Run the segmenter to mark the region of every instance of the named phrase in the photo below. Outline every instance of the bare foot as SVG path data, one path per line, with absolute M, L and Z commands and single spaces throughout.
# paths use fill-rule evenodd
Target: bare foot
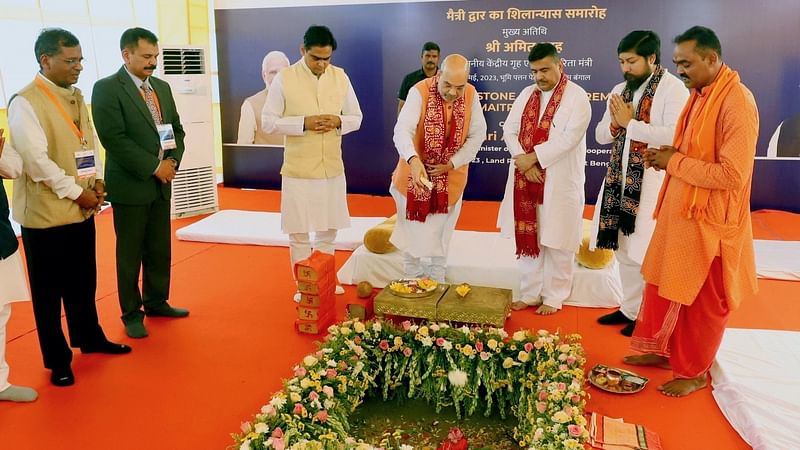
M 683 397 L 703 388 L 707 387 L 707 375 L 705 373 L 697 377 L 688 379 L 680 379 L 676 378 L 657 387 L 657 389 L 667 396 L 674 397 Z
M 659 355 L 648 353 L 649 354 L 624 356 L 623 361 L 627 364 L 641 366 L 653 366 L 668 369 L 672 369 L 667 358 Z
M 533 305 L 530 305 L 524 302 L 520 301 L 515 301 L 511 303 L 511 310 L 516 311 L 520 311 L 526 309 Z
M 536 311 L 536 314 L 543 315 L 551 315 L 559 311 L 555 308 L 547 305 L 542 304 Z

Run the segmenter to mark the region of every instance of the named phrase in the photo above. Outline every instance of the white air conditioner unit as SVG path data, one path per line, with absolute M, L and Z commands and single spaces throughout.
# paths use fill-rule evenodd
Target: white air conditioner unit
M 172 46 L 162 46 L 158 64 L 162 79 L 169 83 L 172 91 L 185 133 L 185 149 L 179 170 L 173 182 L 171 212 L 173 218 L 183 217 L 218 211 L 219 207 L 215 170 L 211 80 L 207 48 L 192 46 Z

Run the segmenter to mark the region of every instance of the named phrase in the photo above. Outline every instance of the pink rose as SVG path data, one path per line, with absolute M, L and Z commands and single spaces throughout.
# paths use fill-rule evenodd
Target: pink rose
M 568 370 L 568 366 L 566 364 L 562 364 L 558 366 L 560 371 L 564 371 Z
M 412 325 L 410 321 L 406 320 L 401 323 L 403 330 L 408 331 Z
M 271 435 L 271 437 L 276 438 L 282 438 L 283 436 L 283 432 L 281 428 L 279 427 L 278 427 L 274 429 Z
M 270 416 L 274 416 L 278 413 L 277 412 L 272 404 L 266 404 L 264 408 L 264 413 Z
M 475 350 L 478 352 L 482 352 L 484 348 L 484 344 L 480 341 L 479 341 L 475 343 Z
M 388 341 L 384 340 L 381 340 L 379 344 L 379 348 L 385 351 L 388 350 L 389 346 Z
M 580 397 L 579 395 L 572 395 L 570 399 L 572 403 L 576 403 L 575 404 L 579 403 L 581 398 Z
M 571 416 L 573 413 L 573 408 L 570 406 L 566 406 L 564 409 L 564 411 L 566 414 Z
M 536 404 L 536 408 L 539 413 L 543 413 L 546 411 L 547 405 L 546 403 L 542 402 L 537 402 Z
M 332 368 L 328 368 L 326 371 L 326 377 L 333 378 L 335 378 L 338 374 L 336 370 Z
M 568 429 L 570 436 L 577 437 L 578 437 L 582 434 L 579 426 L 574 424 L 568 425 Z
M 574 364 L 576 362 L 577 358 L 573 356 L 568 356 L 566 362 L 570 365 Z
M 324 423 L 326 422 L 328 418 L 328 414 L 326 410 L 321 410 L 317 412 L 316 417 L 320 422 Z
M 250 422 L 248 421 L 241 423 L 240 428 L 244 433 L 248 433 L 252 430 L 252 426 Z
M 533 347 L 534 347 L 532 343 L 529 342 L 524 345 L 524 347 L 525 351 L 529 353 L 532 351 Z
M 547 392 L 545 391 L 540 391 L 538 395 L 539 400 L 543 401 L 547 400 L 548 396 Z
M 323 386 L 322 390 L 325 395 L 329 398 L 333 397 L 334 395 L 334 389 L 330 386 Z
M 361 337 L 357 335 L 353 340 L 355 344 L 359 345 L 362 341 L 362 339 Z
M 558 390 L 563 391 L 565 391 L 567 387 L 567 386 L 565 383 L 561 382 L 560 381 L 557 385 Z
M 534 344 L 534 348 L 539 349 L 540 349 L 545 345 L 540 341 L 542 340 L 537 340 Z
M 295 403 L 293 411 L 293 414 L 300 415 L 301 415 L 305 412 L 305 408 L 302 404 L 298 403 Z
M 491 355 L 489 353 L 485 352 L 481 352 L 480 355 L 481 360 L 485 361 L 489 359 Z
M 294 371 L 294 375 L 298 377 L 302 377 L 306 375 L 307 373 L 306 369 L 304 367 L 300 366 L 296 366 Z
M 312 391 L 311 393 L 310 391 L 308 398 L 312 401 L 319 399 L 319 395 L 316 391 Z
M 440 347 L 444 345 L 445 341 L 445 339 L 441 337 L 440 337 L 436 339 L 436 345 Z
M 412 354 L 412 349 L 408 347 L 406 347 L 405 349 L 404 347 L 403 353 L 406 357 L 410 357 Z

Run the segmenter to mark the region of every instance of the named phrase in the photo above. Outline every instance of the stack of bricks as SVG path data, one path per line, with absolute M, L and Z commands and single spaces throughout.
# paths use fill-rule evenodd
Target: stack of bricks
M 294 269 L 298 290 L 301 294 L 301 299 L 297 308 L 298 318 L 295 322 L 296 329 L 301 333 L 314 334 L 325 332 L 335 319 L 335 291 L 336 281 L 334 256 L 316 251 L 309 258 L 296 263 Z

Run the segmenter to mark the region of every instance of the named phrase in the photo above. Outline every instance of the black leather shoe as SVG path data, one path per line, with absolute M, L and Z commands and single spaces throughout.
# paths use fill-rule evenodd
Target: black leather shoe
M 128 345 L 115 343 L 108 341 L 106 341 L 98 345 L 93 345 L 80 348 L 81 353 L 87 354 L 92 353 L 115 354 L 126 354 L 131 352 L 132 348 Z
M 627 318 L 620 310 L 615 311 L 615 312 L 602 316 L 597 319 L 597 322 L 603 325 L 609 325 L 630 324 L 636 322 Z
M 620 331 L 621 334 L 628 337 L 631 337 L 635 329 L 636 322 L 634 321 L 627 325 L 623 328 Z
M 74 384 L 74 375 L 69 366 L 65 367 L 67 368 L 55 369 L 52 370 L 51 379 L 51 383 L 56 386 L 63 387 L 70 386 Z
M 150 309 L 145 311 L 145 315 L 149 317 L 167 317 L 178 318 L 185 317 L 189 315 L 189 310 L 184 308 L 174 307 L 167 304 L 156 308 Z

